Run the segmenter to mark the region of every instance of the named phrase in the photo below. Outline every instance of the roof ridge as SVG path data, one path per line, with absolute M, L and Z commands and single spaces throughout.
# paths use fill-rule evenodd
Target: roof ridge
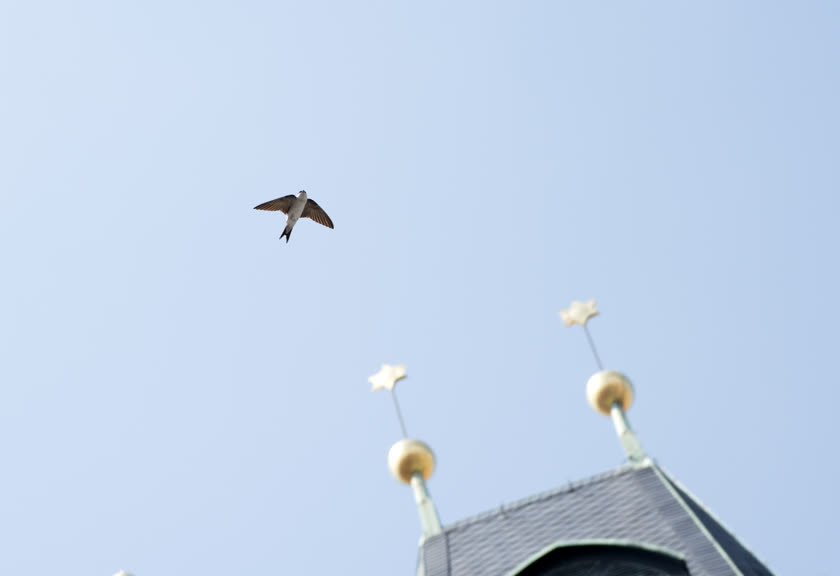
M 686 513 L 698 527 L 705 537 L 726 562 L 736 576 L 744 576 L 743 572 L 720 542 L 712 535 L 709 529 L 697 516 L 682 496 L 668 474 L 655 463 L 652 468 L 661 478 L 667 489 L 671 492 L 673 497 L 680 503 Z M 695 502 L 697 500 L 692 498 Z
M 502 504 L 494 508 L 463 519 L 442 527 L 443 533 L 449 533 L 460 529 L 495 517 L 501 512 L 518 510 L 532 504 L 548 500 L 562 494 L 570 493 L 581 488 L 590 486 L 639 469 L 651 466 L 652 462 L 646 461 L 641 464 L 623 464 L 617 468 L 576 481 L 570 481 L 562 487 L 554 488 L 522 499 L 516 500 L 508 504 Z
M 748 552 L 769 571 L 767 563 L 762 559 L 748 546 L 715 514 L 695 495 L 680 482 L 656 463 L 657 469 L 661 472 L 665 479 L 673 485 L 681 492 L 691 499 L 694 504 L 699 508 L 727 532 L 730 537 L 739 545 Z M 695 520 L 705 527 L 705 524 L 698 518 Z M 725 552 L 728 559 L 730 557 L 728 551 Z M 682 496 L 678 493 L 677 496 L 682 500 Z M 739 566 L 738 571 L 742 572 Z

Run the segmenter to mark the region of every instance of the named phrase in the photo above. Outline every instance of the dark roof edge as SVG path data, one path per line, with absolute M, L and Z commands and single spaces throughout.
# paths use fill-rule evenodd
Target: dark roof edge
M 706 506 L 689 490 L 681 483 L 654 462 L 654 467 L 659 473 L 663 475 L 667 482 L 672 484 L 694 501 L 693 502 L 711 518 L 716 522 L 743 548 L 748 552 L 766 568 L 769 572 L 768 564 L 761 558 L 748 546 L 716 515 Z M 705 533 L 710 537 L 705 527 L 690 509 L 688 511 L 694 520 L 703 527 Z M 675 495 L 684 506 L 688 506 L 684 501 L 682 497 L 677 492 Z M 727 553 L 726 559 L 732 562 Z
M 744 576 L 743 573 L 720 543 L 713 537 L 706 526 L 696 515 L 675 488 L 676 482 L 672 480 L 670 476 L 655 463 L 653 463 L 652 468 L 662 481 L 675 500 L 679 502 L 684 511 L 692 520 L 701 532 L 708 540 L 737 576 Z M 692 495 L 686 492 L 699 505 L 699 501 Z M 732 532 L 727 529 L 731 535 Z
M 565 548 L 581 546 L 590 546 L 594 545 L 624 547 L 630 547 L 644 550 L 667 556 L 683 562 L 685 561 L 685 556 L 678 552 L 665 547 L 655 546 L 631 540 L 621 539 L 582 539 L 584 540 L 566 541 L 557 542 L 544 548 L 520 563 L 505 575 L 508 576 L 515 576 L 540 558 L 560 548 Z
M 553 489 L 522 499 L 514 501 L 509 504 L 503 504 L 491 509 L 441 527 L 444 534 L 457 530 L 465 526 L 481 522 L 496 516 L 501 512 L 519 509 L 534 503 L 549 499 L 559 494 L 567 493 L 594 484 L 599 483 L 628 472 L 653 465 L 652 461 L 646 459 L 640 464 L 624 464 L 615 469 L 574 482 L 570 481 L 562 487 Z

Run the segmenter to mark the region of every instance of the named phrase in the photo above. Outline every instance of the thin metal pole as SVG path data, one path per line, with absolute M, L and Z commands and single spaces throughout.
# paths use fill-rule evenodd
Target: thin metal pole
M 583 326 L 586 336 L 592 352 L 595 358 L 597 366 L 598 366 L 599 370 L 603 371 L 603 367 L 600 358 L 598 354 L 593 340 L 587 326 L 584 322 Z
M 404 438 L 408 438 L 405 425 L 403 419 L 397 398 L 396 393 L 396 388 L 391 390 L 392 396 L 395 408 L 399 421 L 402 433 Z

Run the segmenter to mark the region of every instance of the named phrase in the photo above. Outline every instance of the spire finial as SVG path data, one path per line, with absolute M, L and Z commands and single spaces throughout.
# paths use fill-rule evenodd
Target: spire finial
M 393 476 L 398 480 L 412 486 L 423 533 L 423 539 L 439 534 L 442 530 L 440 521 L 425 482 L 432 474 L 435 464 L 434 454 L 429 446 L 422 441 L 408 438 L 395 390 L 396 383 L 407 376 L 405 364 L 393 365 L 383 364 L 379 371 L 368 379 L 372 386 L 372 391 L 383 389 L 390 390 L 401 429 L 403 438 L 392 446 L 388 455 L 388 465 Z
M 386 389 L 390 391 L 402 433 L 404 439 L 408 437 L 397 398 L 395 387 L 397 382 L 407 377 L 405 364 L 393 365 L 383 364 L 380 370 L 368 379 L 372 386 L 372 391 L 376 391 L 380 389 Z
M 577 301 L 573 301 L 568 309 L 561 311 L 560 315 L 567 327 L 578 324 L 582 326 L 599 370 L 604 370 L 593 340 L 587 326 L 588 320 L 592 317 L 597 316 L 599 312 L 596 307 L 596 301 L 593 299 L 586 302 Z
M 600 313 L 597 309 L 595 299 L 584 302 L 575 300 L 571 304 L 569 308 L 559 312 L 566 326 L 571 326 L 575 324 L 579 324 L 585 326 L 590 317 L 594 317 Z
M 645 459 L 645 455 L 638 440 L 627 419 L 626 412 L 632 403 L 634 394 L 633 388 L 628 378 L 619 372 L 604 369 L 593 340 L 587 326 L 587 322 L 590 318 L 599 314 L 593 299 L 587 302 L 573 301 L 569 309 L 563 310 L 560 314 L 567 327 L 578 323 L 582 326 L 599 370 L 587 383 L 587 396 L 590 404 L 595 410 L 611 417 L 624 450 L 631 462 L 638 463 Z

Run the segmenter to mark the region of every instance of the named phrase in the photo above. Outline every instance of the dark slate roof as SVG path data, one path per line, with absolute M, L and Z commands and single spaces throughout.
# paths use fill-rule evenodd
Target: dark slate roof
M 425 576 L 507 576 L 530 559 L 556 545 L 595 540 L 628 543 L 665 550 L 683 558 L 692 576 L 772 576 L 771 572 L 700 504 L 655 464 L 649 461 L 641 465 L 629 465 L 566 487 L 538 495 L 444 527 L 442 534 L 427 539 L 421 546 L 417 574 Z

